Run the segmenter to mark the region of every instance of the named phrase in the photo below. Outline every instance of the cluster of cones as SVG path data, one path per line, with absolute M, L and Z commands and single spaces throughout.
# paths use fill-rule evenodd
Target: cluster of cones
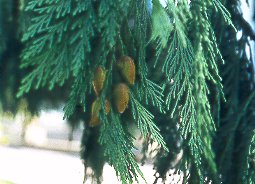
M 134 85 L 135 81 L 136 71 L 134 61 L 131 57 L 127 56 L 123 56 L 117 61 L 116 65 L 122 76 L 125 80 L 125 82 L 118 83 L 114 88 L 113 91 L 113 103 L 116 110 L 120 113 L 124 113 L 124 112 L 128 106 L 129 100 L 129 89 L 128 85 Z M 101 109 L 100 94 L 103 89 L 106 77 L 107 71 L 103 67 L 99 66 L 96 70 L 94 75 L 93 86 L 94 91 L 97 97 L 95 101 L 92 103 L 91 110 L 91 118 L 89 124 L 92 128 L 100 124 L 100 122 L 99 113 Z M 110 112 L 111 108 L 111 104 L 109 100 L 107 98 L 104 103 L 105 107 L 105 111 L 106 115 Z

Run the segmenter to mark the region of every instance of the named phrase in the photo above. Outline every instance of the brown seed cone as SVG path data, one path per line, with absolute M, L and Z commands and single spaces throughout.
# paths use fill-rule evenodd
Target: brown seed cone
M 98 97 L 103 88 L 105 79 L 106 77 L 106 70 L 104 70 L 100 65 L 96 70 L 94 75 L 93 86 L 95 92 Z
M 134 60 L 131 57 L 127 56 L 122 56 L 117 63 L 117 66 L 120 68 L 121 72 L 121 73 L 125 79 L 129 84 L 133 85 L 135 81 L 136 71 Z
M 100 101 L 101 100 L 97 99 L 92 103 L 91 110 L 91 119 L 89 123 L 90 126 L 93 127 L 94 127 L 100 124 L 99 112 L 101 107 Z
M 117 109 L 119 113 L 123 113 L 127 107 L 129 102 L 129 89 L 127 85 L 123 83 L 121 83 L 117 85 L 114 90 L 114 102 Z
M 109 100 L 106 100 L 105 103 L 105 111 L 107 115 L 109 114 L 110 110 L 111 106 L 110 108 L 110 104 Z
M 98 98 L 92 103 L 91 110 L 91 119 L 89 123 L 90 126 L 93 127 L 94 127 L 100 124 L 99 112 L 101 109 L 101 104 L 99 98 Z M 109 100 L 105 100 L 105 111 L 107 115 L 108 115 L 108 114 L 110 111 L 110 104 Z

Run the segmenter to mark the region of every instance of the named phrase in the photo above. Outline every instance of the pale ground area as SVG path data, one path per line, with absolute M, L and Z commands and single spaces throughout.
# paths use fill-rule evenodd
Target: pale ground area
M 13 182 L 15 184 L 83 184 L 83 176 L 84 170 L 83 165 L 78 155 L 72 155 L 67 153 L 50 151 L 23 147 L 10 147 L 0 146 L 0 177 L 1 179 Z M 120 183 L 115 175 L 113 168 L 106 164 L 103 175 L 104 180 L 102 184 L 116 184 Z M 152 184 L 154 180 L 154 172 L 151 165 L 146 165 L 140 168 L 143 172 L 148 183 L 148 184 Z M 91 184 L 90 180 L 85 184 Z M 145 183 L 142 179 L 141 184 Z
M 0 147 L 0 179 L 11 181 L 15 184 L 81 184 L 83 176 L 83 166 L 80 161 L 79 156 L 71 156 L 66 154 L 62 154 L 57 152 L 41 150 L 19 147 L 14 148 L 8 147 Z

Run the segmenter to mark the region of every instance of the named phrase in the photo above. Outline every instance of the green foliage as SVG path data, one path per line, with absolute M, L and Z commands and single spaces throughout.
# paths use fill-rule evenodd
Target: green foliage
M 1 1 L 0 4 L 0 12 L 1 10 L 0 17 L 0 57 L 6 48 L 6 40 L 4 36 L 5 35 L 4 32 L 7 31 L 3 29 L 4 25 L 5 25 L 4 18 L 4 11 L 5 13 L 4 9 L 8 9 L 6 7 L 6 5 L 4 1 Z
M 251 184 L 254 183 L 255 179 L 254 162 L 253 162 L 255 159 L 255 133 L 253 130 L 253 136 L 249 145 L 249 151 L 246 163 L 248 168 L 247 167 L 246 175 L 247 179 L 247 183 Z
M 221 0 L 213 0 L 212 2 L 214 7 L 216 11 L 217 12 L 221 14 L 228 25 L 231 25 L 236 31 L 236 29 L 231 19 L 231 15 L 230 13 L 220 1 Z
M 151 138 L 160 145 L 166 150 L 168 150 L 168 149 L 162 137 L 159 132 L 160 131 L 159 129 L 153 121 L 154 117 L 154 115 L 150 113 L 147 109 L 140 104 L 138 100 L 135 99 L 134 94 L 131 93 L 131 103 L 133 116 L 135 121 L 137 121 L 138 127 L 141 131 L 141 133 L 145 138 L 149 135 L 147 134 L 151 134 Z
M 150 21 L 150 17 L 149 12 L 147 8 L 147 4 L 146 0 L 143 0 L 139 2 L 137 0 L 135 3 L 135 19 L 134 26 L 135 30 L 134 35 L 137 47 L 137 67 L 138 73 L 140 76 L 142 85 L 145 85 L 146 81 L 146 78 L 148 74 L 148 67 L 146 61 L 146 47 L 148 40 L 148 33 L 147 35 L 148 29 L 148 24 Z M 141 90 L 142 90 L 142 88 L 138 89 Z
M 111 111 L 110 120 L 105 119 L 105 120 L 102 125 L 101 130 L 101 135 L 99 140 L 102 145 L 105 145 L 105 154 L 109 159 L 109 164 L 113 165 L 115 169 L 116 173 L 116 175 L 120 177 L 122 183 L 126 184 L 131 183 L 135 180 L 138 182 L 137 172 L 138 173 L 139 173 L 145 181 L 143 174 L 139 168 L 138 164 L 135 160 L 135 156 L 133 152 L 132 151 L 134 148 L 133 142 L 133 138 L 128 132 L 124 130 L 121 124 L 120 117 L 112 112 Z
M 164 99 L 163 101 L 164 95 L 164 87 L 162 87 L 158 85 L 152 81 L 148 79 L 147 79 L 145 84 L 146 84 L 144 89 L 145 97 L 146 104 L 148 105 L 150 104 L 158 108 L 160 112 L 164 113 L 164 105 L 163 107 Z M 149 103 L 150 102 L 152 103 Z
M 176 120 L 179 121 L 180 130 L 182 137 L 186 142 L 195 166 L 195 172 L 192 171 L 196 177 L 192 176 L 189 178 L 190 182 L 200 183 L 204 183 L 206 178 L 210 180 L 217 178 L 217 170 L 214 157 L 214 153 L 212 147 L 212 136 L 215 130 L 215 125 L 211 113 L 210 104 L 208 98 L 210 92 L 207 84 L 210 80 L 222 92 L 221 79 L 217 67 L 217 62 L 218 58 L 222 60 L 222 57 L 216 43 L 216 39 L 210 23 L 209 17 L 211 16 L 209 12 L 213 10 L 210 2 L 206 1 L 202 3 L 194 0 L 189 7 L 182 4 L 178 6 L 171 1 L 168 1 L 166 11 L 173 17 L 174 29 L 165 39 L 169 39 L 168 47 L 164 53 L 165 42 L 158 42 L 155 66 L 160 66 L 165 74 L 170 85 L 166 84 L 169 89 L 166 96 L 166 102 L 167 108 L 170 112 L 172 118 L 178 114 Z M 218 0 L 212 4 L 221 11 L 228 24 L 231 23 L 229 15 Z M 185 11 L 190 13 L 179 15 L 178 8 L 189 8 Z M 193 35 L 191 35 L 192 43 L 188 38 L 188 31 L 192 31 Z M 205 172 L 201 169 L 202 165 L 207 165 L 208 170 Z M 186 21 L 190 21 L 188 28 L 184 26 Z M 159 63 L 162 53 L 164 59 Z M 179 23 L 184 21 L 184 24 Z
M 251 55 L 245 51 L 250 47 L 249 38 L 251 33 L 246 31 L 247 29 L 247 23 L 242 16 L 242 12 L 236 7 L 239 7 L 239 1 L 234 1 L 232 2 L 227 2 L 226 4 L 231 15 L 236 18 L 232 21 L 240 34 L 241 31 L 241 36 L 237 37 L 237 33 L 233 30 L 226 27 L 220 27 L 220 23 L 217 28 L 222 34 L 222 39 L 220 43 L 220 47 L 226 64 L 220 67 L 223 79 L 224 93 L 226 97 L 227 103 L 221 104 L 220 115 L 220 125 L 219 130 L 217 133 L 216 149 L 217 163 L 219 166 L 219 170 L 222 174 L 222 181 L 225 183 L 237 183 L 243 184 L 254 183 L 254 178 L 252 170 L 254 169 L 252 152 L 254 131 L 254 62 Z M 235 175 L 232 174 L 234 171 Z
M 184 46 L 186 47 L 186 34 L 187 29 L 186 25 L 185 25 L 188 19 L 191 18 L 191 14 L 190 14 L 188 2 L 183 0 L 179 2 L 177 6 L 176 6 L 174 1 L 170 0 L 168 0 L 166 4 L 166 8 L 164 8 L 160 5 L 158 1 L 154 0 L 156 8 L 155 7 L 154 11 L 157 16 L 153 16 L 152 25 L 152 40 L 158 41 L 157 42 L 157 57 L 161 52 L 162 54 L 162 50 L 166 45 L 171 36 L 171 32 L 175 32 L 178 33 L 178 37 L 181 41 Z M 162 17 L 166 17 L 163 19 L 168 19 L 163 22 L 162 24 Z
M 162 6 L 159 0 L 155 0 L 153 1 L 152 20 L 152 31 L 151 40 L 154 41 L 158 38 L 162 45 L 162 47 L 165 47 L 167 43 L 168 38 L 170 34 L 173 29 L 173 26 L 170 20 L 170 17 Z
M 20 66 L 25 74 L 19 73 L 7 81 L 14 81 L 4 92 L 14 91 L 13 86 L 23 77 L 17 97 L 23 96 L 29 92 L 28 99 L 36 99 L 37 95 L 30 95 L 33 88 L 38 90 L 41 98 L 47 97 L 43 88 L 48 88 L 53 95 L 65 102 L 65 118 L 71 118 L 77 114 L 85 121 L 81 154 L 85 167 L 90 167 L 94 170 L 93 181 L 100 183 L 103 166 L 106 161 L 115 168 L 116 174 L 123 183 L 131 183 L 138 180 L 139 175 L 145 180 L 133 153 L 135 135 L 129 129 L 133 121 L 144 138 L 144 151 L 148 151 L 149 144 L 157 141 L 158 147 L 150 151 L 157 154 L 154 158 L 156 171 L 163 180 L 167 178 L 168 172 L 172 167 L 180 178 L 179 182 L 195 184 L 204 183 L 254 183 L 254 114 L 254 64 L 245 51 L 248 41 L 247 24 L 240 16 L 238 0 L 232 2 L 216 0 L 193 0 L 189 2 L 185 0 L 167 0 L 165 7 L 157 0 L 131 0 L 127 1 L 115 0 L 103 0 L 99 1 L 89 0 L 29 0 L 18 8 L 23 21 L 15 35 L 22 31 L 23 37 L 3 40 L 8 32 L 2 25 L 8 25 L 8 30 L 16 23 L 14 18 L 9 22 L 3 19 L 4 12 L 9 15 L 14 1 L 0 1 L 0 68 L 4 68 L 4 74 L 17 69 L 16 65 L 21 47 L 16 50 L 8 47 L 13 40 L 20 45 L 20 40 L 24 46 L 21 56 L 22 61 Z M 135 85 L 127 84 L 129 92 L 128 106 L 123 114 L 118 113 L 114 104 L 113 90 L 117 84 L 125 82 L 116 64 L 119 58 L 126 55 L 134 59 L 136 70 Z M 93 93 L 93 81 L 95 72 L 98 66 L 105 68 L 107 72 L 102 91 L 98 94 Z M 88 127 L 92 102 L 99 98 L 102 107 L 99 114 L 100 123 L 99 127 Z M 244 32 L 241 39 L 237 40 L 235 27 Z M 110 112 L 106 114 L 105 100 L 109 100 Z M 2 52 L 8 58 L 2 66 Z M 1 99 L 6 97 L 1 90 Z M 239 17 L 232 22 L 231 17 Z M 15 53 L 15 57 L 10 57 L 11 53 Z M 222 67 L 223 59 L 226 64 Z M 24 5 L 26 12 L 22 12 Z M 6 84 L 1 80 L 1 85 Z M 148 7 L 151 3 L 153 8 Z
M 115 71 L 114 64 L 121 53 L 124 54 L 130 43 L 125 43 L 125 35 L 121 34 L 122 24 L 128 19 L 127 15 L 132 14 L 135 19 L 134 26 L 126 27 L 130 31 L 130 35 L 137 43 L 137 55 L 133 52 L 136 62 L 138 75 L 143 79 L 138 82 L 134 90 L 138 92 L 146 86 L 142 92 L 139 92 L 140 98 L 132 101 L 132 107 L 135 112 L 134 117 L 144 136 L 151 134 L 152 139 L 156 141 L 166 149 L 167 148 L 158 128 L 152 120 L 153 116 L 142 104 L 144 99 L 148 106 L 150 100 L 159 110 L 163 111 L 163 89 L 148 79 L 148 67 L 145 59 L 146 55 L 146 45 L 148 41 L 146 35 L 148 23 L 150 19 L 145 0 L 134 4 L 128 1 L 107 1 L 103 0 L 99 2 L 89 1 L 73 1 L 69 0 L 59 1 L 36 1 L 30 0 L 26 6 L 26 10 L 31 14 L 32 20 L 28 30 L 24 33 L 22 41 L 27 45 L 22 54 L 22 68 L 32 67 L 32 71 L 28 75 L 24 77 L 18 95 L 20 96 L 28 92 L 32 88 L 38 89 L 47 85 L 51 91 L 55 85 L 63 86 L 66 82 L 71 83 L 70 94 L 69 99 L 65 107 L 65 118 L 69 118 L 76 110 L 77 105 L 81 105 L 85 112 L 91 104 L 87 99 L 89 95 L 93 98 L 92 86 L 93 76 L 97 66 L 101 65 L 108 70 L 104 88 L 99 97 L 103 100 L 110 94 L 115 82 L 114 76 L 118 74 Z M 104 148 L 104 152 L 109 163 L 114 166 L 117 174 L 123 183 L 129 183 L 133 180 L 129 177 L 132 176 L 137 179 L 137 174 L 142 175 L 135 160 L 131 148 L 133 148 L 133 141 L 128 133 L 123 130 L 123 125 L 117 112 L 112 109 L 109 119 L 100 117 L 102 127 L 99 140 Z M 115 137 L 120 137 L 116 144 Z M 149 113 L 150 117 L 145 117 Z
M 31 37 L 38 36 L 24 51 L 22 56 L 23 60 L 21 67 L 26 67 L 36 65 L 36 69 L 31 72 L 28 76 L 24 78 L 18 96 L 22 95 L 24 93 L 29 91 L 33 84 L 38 88 L 47 84 L 51 90 L 55 84 L 62 85 L 69 78 L 71 73 L 74 77 L 80 75 L 84 72 L 82 69 L 88 66 L 89 62 L 83 62 L 88 51 L 90 51 L 90 43 L 89 41 L 93 35 L 92 21 L 88 18 L 93 15 L 91 3 L 87 3 L 82 12 L 79 12 L 82 10 L 77 10 L 80 5 L 79 2 L 75 2 L 71 7 L 71 1 L 30 1 L 26 7 L 26 10 L 31 11 L 35 14 L 38 14 L 32 20 L 31 26 L 29 27 L 27 32 L 23 36 L 23 41 L 28 41 Z M 88 13 L 88 16 L 78 16 L 83 12 Z M 67 41 L 65 40 L 68 38 L 72 38 Z M 83 29 L 85 25 L 87 29 Z M 75 45 L 75 47 L 71 46 Z

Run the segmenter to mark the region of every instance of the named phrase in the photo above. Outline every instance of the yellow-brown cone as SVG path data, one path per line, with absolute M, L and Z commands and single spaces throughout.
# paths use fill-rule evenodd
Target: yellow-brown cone
M 117 109 L 119 113 L 123 113 L 126 109 L 128 105 L 129 101 L 129 89 L 127 85 L 123 83 L 121 83 L 117 85 L 114 90 L 114 102 Z
M 105 111 L 107 115 L 109 114 L 110 110 L 110 104 L 109 100 L 106 100 L 105 103 Z
M 100 101 L 101 100 L 97 99 L 92 103 L 91 110 L 91 119 L 89 123 L 90 126 L 93 127 L 94 127 L 100 124 L 99 112 L 101 107 Z
M 121 72 L 121 73 L 125 79 L 129 84 L 133 85 L 135 81 L 136 71 L 136 70 L 135 66 L 134 61 L 131 57 L 127 56 L 122 56 L 117 63 L 117 66 L 120 68 Z
M 99 99 L 97 99 L 92 103 L 91 110 L 91 119 L 89 123 L 90 126 L 93 127 L 94 127 L 100 124 L 99 112 L 101 109 L 101 104 Z M 105 111 L 107 115 L 110 111 L 110 104 L 109 100 L 106 100 L 105 103 Z
M 104 70 L 100 65 L 96 70 L 94 75 L 93 86 L 95 92 L 98 97 L 103 88 L 105 79 L 106 77 L 106 70 Z

